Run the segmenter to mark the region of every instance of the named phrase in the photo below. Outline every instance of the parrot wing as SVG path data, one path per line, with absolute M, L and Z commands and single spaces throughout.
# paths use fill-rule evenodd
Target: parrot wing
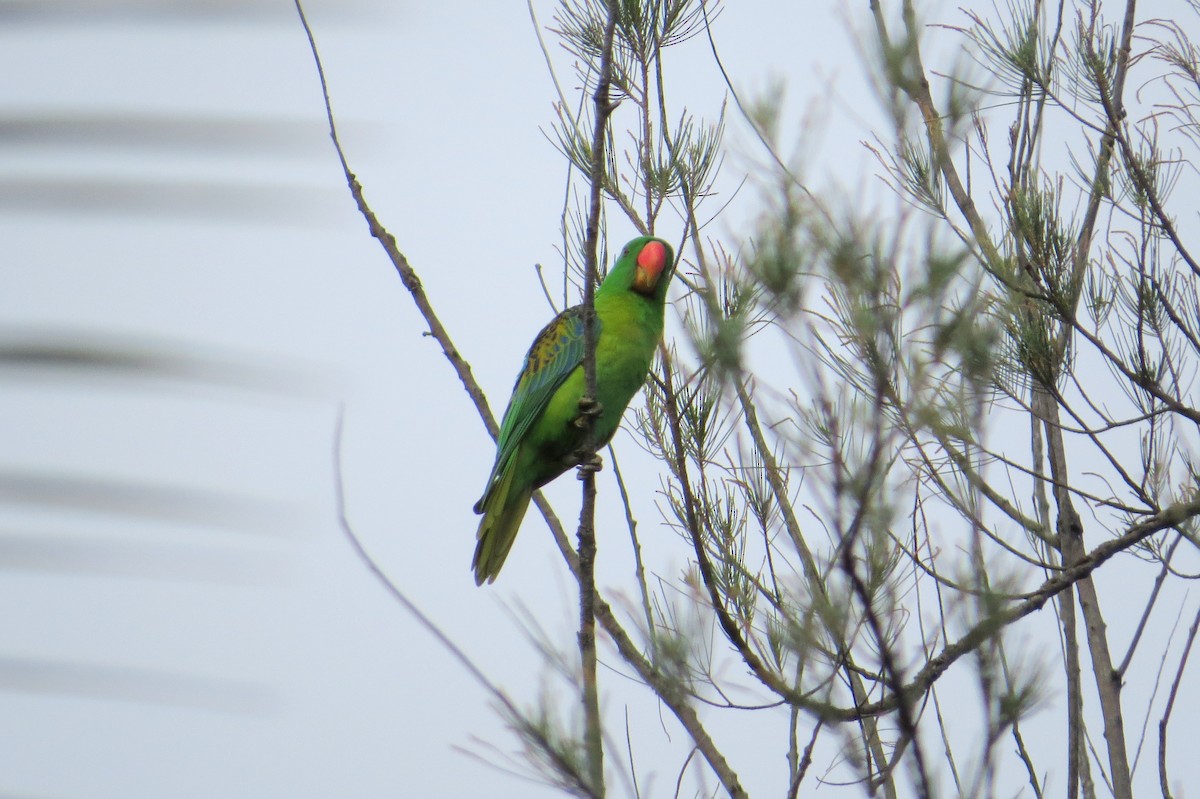
M 583 361 L 585 344 L 584 306 L 574 306 L 563 311 L 541 330 L 527 353 L 502 421 L 497 443 L 497 456 L 485 493 L 474 508 L 480 514 L 487 499 L 530 429 L 539 418 L 557 389 Z M 596 320 L 596 332 L 599 337 L 600 323 Z

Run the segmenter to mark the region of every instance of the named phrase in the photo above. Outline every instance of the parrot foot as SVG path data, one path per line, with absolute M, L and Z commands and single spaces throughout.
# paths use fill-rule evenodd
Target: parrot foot
M 598 418 L 602 411 L 602 405 L 597 401 L 587 397 L 582 397 L 578 404 L 579 414 L 574 421 L 575 426 L 579 428 L 587 428 L 593 419 Z
M 587 479 L 588 476 L 593 475 L 601 470 L 603 466 L 603 461 L 601 457 L 598 453 L 593 452 L 585 456 L 577 466 L 577 477 L 580 481 Z

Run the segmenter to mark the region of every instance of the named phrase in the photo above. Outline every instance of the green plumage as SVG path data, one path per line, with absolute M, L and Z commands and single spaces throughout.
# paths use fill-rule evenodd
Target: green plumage
M 483 496 L 474 507 L 482 516 L 473 563 L 477 585 L 495 579 L 515 539 L 533 491 L 579 463 L 578 452 L 585 432 L 575 424 L 585 386 L 583 305 L 564 310 L 541 331 L 528 352 L 501 423 L 496 459 Z M 665 298 L 674 267 L 672 248 L 660 239 L 645 236 L 628 243 L 594 296 L 598 335 L 596 355 L 597 398 L 602 410 L 594 422 L 593 431 L 598 447 L 608 442 L 615 433 L 625 408 L 644 381 L 662 334 Z

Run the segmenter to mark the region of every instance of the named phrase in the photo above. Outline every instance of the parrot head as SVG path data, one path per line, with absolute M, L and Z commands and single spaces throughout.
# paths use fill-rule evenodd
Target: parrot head
M 624 290 L 633 291 L 651 298 L 660 299 L 664 297 L 674 268 L 674 258 L 672 248 L 663 240 L 651 237 L 640 237 L 627 244 L 614 264 L 602 287 L 606 290 Z

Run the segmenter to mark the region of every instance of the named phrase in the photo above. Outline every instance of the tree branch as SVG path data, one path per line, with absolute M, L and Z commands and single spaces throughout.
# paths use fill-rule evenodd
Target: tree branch
M 578 637 L 582 671 L 584 723 L 584 742 L 592 795 L 596 797 L 604 797 L 603 736 L 598 694 L 595 630 L 596 615 L 595 565 L 596 547 L 595 520 L 597 453 L 593 434 L 594 420 L 601 410 L 598 403 L 596 365 L 597 327 L 594 306 L 595 287 L 598 280 L 598 252 L 602 191 L 605 179 L 605 147 L 607 126 L 613 107 L 609 94 L 612 77 L 612 51 L 618 12 L 617 0 L 608 0 L 599 67 L 599 77 L 593 98 L 595 113 L 591 150 L 589 207 L 585 235 L 586 272 L 584 282 L 584 358 L 585 392 L 580 401 L 580 422 L 586 429 L 580 457 L 584 459 L 579 471 L 583 492 L 578 533 L 579 570 L 577 575 L 580 593 L 580 627 Z

